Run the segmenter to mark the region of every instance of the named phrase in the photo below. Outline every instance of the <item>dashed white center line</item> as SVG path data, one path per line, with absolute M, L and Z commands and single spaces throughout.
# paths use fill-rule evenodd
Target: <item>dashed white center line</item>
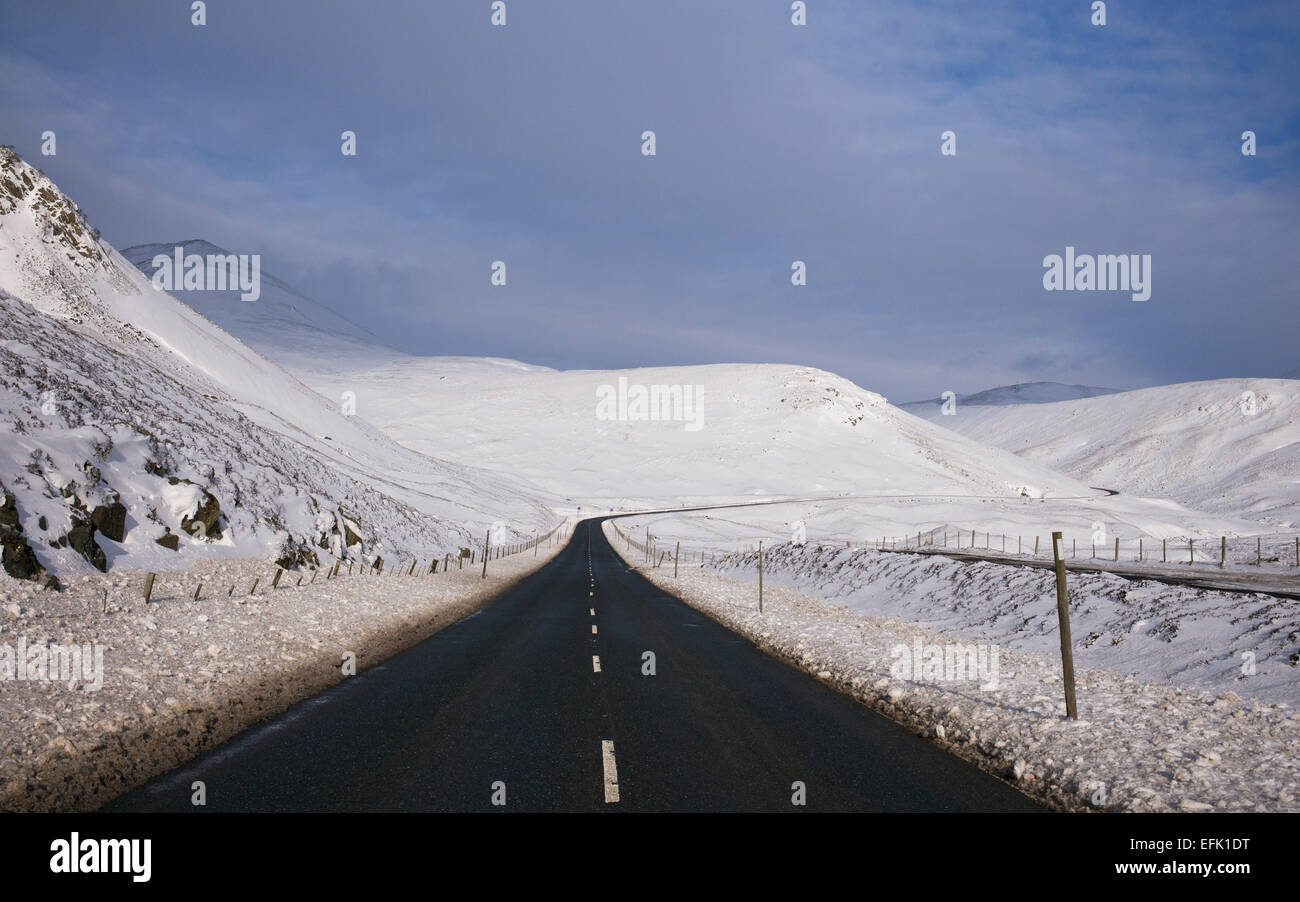
M 619 803 L 619 790 L 613 740 L 603 740 L 601 746 L 604 781 L 605 803 Z
M 590 611 L 590 616 L 595 616 L 595 613 L 594 608 L 591 608 Z
M 597 632 L 597 627 L 594 623 L 591 627 L 592 634 L 596 634 Z
M 592 660 L 593 672 L 601 672 L 601 667 L 600 660 L 599 656 L 593 655 Z

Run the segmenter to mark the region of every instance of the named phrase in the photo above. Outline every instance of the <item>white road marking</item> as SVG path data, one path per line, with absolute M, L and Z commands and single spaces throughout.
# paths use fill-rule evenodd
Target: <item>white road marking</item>
M 591 628 L 592 634 L 596 634 L 597 632 L 597 627 L 594 623 Z
M 593 672 L 601 672 L 601 667 L 600 660 L 599 656 L 593 655 L 592 661 L 593 667 Z
M 605 803 L 614 803 L 619 802 L 619 790 L 613 740 L 603 740 L 601 746 L 604 781 Z
M 591 608 L 590 611 L 590 616 L 595 616 L 594 608 Z

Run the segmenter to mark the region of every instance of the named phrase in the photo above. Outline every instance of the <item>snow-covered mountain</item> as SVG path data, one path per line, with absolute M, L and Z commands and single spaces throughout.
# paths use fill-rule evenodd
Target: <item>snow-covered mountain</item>
M 823 502 L 801 510 L 783 506 L 748 510 L 727 518 L 706 515 L 697 527 L 717 533 L 783 530 L 792 520 L 814 518 L 813 534 L 857 537 L 927 530 L 945 525 L 978 530 L 1087 529 L 1102 521 L 1117 536 L 1243 535 L 1253 526 L 1128 496 L 1100 501 L 1092 485 L 918 419 L 869 391 L 828 372 L 795 366 L 734 364 L 607 371 L 558 371 L 505 359 L 413 356 L 325 327 L 291 333 L 280 325 L 291 317 L 231 298 L 240 315 L 218 311 L 231 329 L 327 398 L 354 397 L 358 414 L 406 447 L 429 456 L 521 476 L 557 497 L 585 509 L 667 507 L 773 498 L 911 494 L 935 500 Z M 1045 398 L 1107 389 L 1041 384 L 985 392 L 982 396 Z M 658 391 L 670 400 L 667 419 L 639 419 L 634 395 Z M 286 287 L 298 310 L 315 310 L 315 303 Z M 202 292 L 178 292 L 180 299 L 210 304 Z M 1024 500 L 1044 496 L 1054 502 L 1025 508 Z M 143 251 L 137 255 L 144 274 L 154 272 Z M 673 400 L 681 401 L 680 418 L 673 419 Z M 145 246 L 164 254 L 175 245 Z
M 77 208 L 51 181 L 6 148 L 0 150 L 0 356 L 0 417 L 10 434 L 0 444 L 0 528 L 6 572 L 31 577 L 117 563 L 177 565 L 176 555 L 238 554 L 247 556 L 348 554 L 347 541 L 362 541 L 350 553 L 426 555 L 453 550 L 486 525 L 500 520 L 524 534 L 554 521 L 541 493 L 509 475 L 432 459 L 398 445 L 369 423 L 308 388 L 277 365 L 151 283 L 92 229 Z M 271 282 L 271 313 L 306 336 L 319 312 Z M 337 318 L 328 321 L 329 330 L 343 327 Z
M 1127 493 L 1169 498 L 1199 510 L 1250 518 L 1280 526 L 1300 524 L 1300 382 L 1281 379 L 1226 379 L 1164 386 L 1066 402 L 987 407 L 958 404 L 955 414 L 945 417 L 937 406 L 915 413 L 978 441 L 995 445 L 1089 483 L 1117 488 Z
M 1116 393 L 1120 390 L 1082 385 L 1074 385 L 1045 381 L 1039 381 L 997 387 L 969 395 L 955 395 L 955 402 L 960 405 L 983 406 L 993 406 L 1013 404 L 1039 404 L 1093 397 Z M 932 399 L 900 403 L 900 408 L 916 413 L 939 407 L 945 400 L 941 397 Z
M 188 290 L 175 286 L 168 292 L 253 349 L 283 365 L 295 349 L 306 348 L 311 355 L 344 356 L 352 365 L 359 366 L 374 358 L 388 360 L 396 352 L 382 344 L 365 328 L 295 289 L 265 269 L 261 269 L 258 295 L 255 301 L 242 301 L 240 288 Z M 155 259 L 162 256 L 171 261 L 179 248 L 183 257 L 196 255 L 206 260 L 212 256 L 227 257 L 232 252 L 203 239 L 190 239 L 171 243 L 136 245 L 123 250 L 121 254 L 150 279 L 156 274 Z M 357 310 L 358 319 L 364 316 L 363 310 Z
M 519 474 L 557 496 L 591 504 L 654 504 L 773 495 L 946 491 L 1019 497 L 1021 493 L 1087 494 L 1087 488 L 1011 456 L 984 449 L 903 415 L 880 396 L 824 371 L 788 366 L 726 365 L 609 371 L 558 371 L 506 359 L 414 356 L 377 344 L 278 279 L 257 302 L 240 303 L 237 292 L 173 291 L 174 296 L 210 314 L 232 332 L 327 397 L 355 396 L 358 413 L 407 447 L 427 455 Z M 617 398 L 621 379 L 628 393 L 662 387 L 685 395 L 682 420 L 618 419 Z M 149 244 L 128 250 L 143 274 L 152 274 L 154 255 L 171 256 L 177 244 Z M 188 253 L 226 253 L 206 241 L 183 242 Z M 615 402 L 611 411 L 598 409 L 602 386 Z

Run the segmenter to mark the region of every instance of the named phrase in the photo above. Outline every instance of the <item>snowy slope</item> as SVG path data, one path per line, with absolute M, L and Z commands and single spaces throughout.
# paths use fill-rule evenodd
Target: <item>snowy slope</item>
M 553 371 L 430 357 L 360 372 L 299 372 L 300 377 L 327 394 L 353 389 L 366 416 L 409 448 L 463 462 L 482 461 L 521 474 L 558 495 L 593 504 L 666 504 L 773 496 L 899 492 L 956 492 L 1018 497 L 1021 493 L 1088 494 L 1087 487 L 1009 455 L 979 446 L 900 412 L 880 396 L 828 372 L 785 365 L 723 365 L 603 371 Z M 701 397 L 700 417 L 662 420 L 603 419 L 598 404 L 602 387 L 617 394 L 620 378 L 628 385 L 689 387 Z
M 539 493 L 509 477 L 434 460 L 399 446 L 361 418 L 348 415 L 204 317 L 153 286 L 133 266 L 94 233 L 71 201 L 36 170 L 7 149 L 0 150 L 0 289 L 5 315 L 0 328 L 4 381 L 0 389 L 0 418 L 9 425 L 0 447 L 0 482 L 14 502 L 23 534 L 45 568 L 57 572 L 85 565 L 69 547 L 51 547 L 92 510 L 119 498 L 127 509 L 125 542 L 114 542 L 101 531 L 94 541 L 111 564 L 121 559 L 145 565 L 174 553 L 152 542 L 168 530 L 174 533 L 211 498 L 224 515 L 205 541 L 182 540 L 181 553 L 267 554 L 289 539 L 318 549 L 322 531 L 342 533 L 343 515 L 354 524 L 367 554 L 450 550 L 498 519 L 526 534 L 553 521 Z
M 396 352 L 384 346 L 364 328 L 293 288 L 266 270 L 261 269 L 260 295 L 256 301 L 242 302 L 239 289 L 185 291 L 175 286 L 169 293 L 253 349 L 283 365 L 296 348 L 309 355 L 322 355 L 361 366 L 374 359 L 388 360 Z M 152 261 L 159 255 L 172 258 L 177 247 L 181 248 L 183 255 L 227 255 L 233 253 L 200 238 L 170 243 L 137 245 L 122 250 L 122 255 L 150 279 L 156 271 Z
M 286 339 L 273 306 L 233 301 L 243 310 L 229 327 L 328 398 L 355 397 L 358 413 L 407 447 L 441 458 L 522 475 L 578 508 L 624 509 L 774 498 L 870 495 L 870 499 L 718 512 L 671 525 L 685 537 L 719 543 L 788 534 L 793 523 L 803 522 L 814 536 L 859 539 L 948 527 L 1030 535 L 1056 528 L 1091 536 L 1102 523 L 1109 535 L 1128 540 L 1250 534 L 1259 529 L 1248 521 L 1198 514 L 1176 505 L 1126 497 L 1097 500 L 1096 482 L 1081 483 L 920 421 L 871 392 L 824 371 L 788 366 L 728 365 L 611 371 L 558 371 L 502 359 L 412 356 L 337 332 Z M 621 379 L 629 385 L 689 387 L 702 398 L 698 423 L 670 420 L 607 419 L 597 414 L 600 390 L 616 390 Z M 982 394 L 1042 398 L 1106 389 L 1041 383 Z M 1044 495 L 1051 500 L 1027 507 L 1026 499 Z M 926 497 L 885 500 L 877 496 L 902 494 Z
M 723 548 L 774 537 L 786 540 L 800 523 L 811 538 L 854 542 L 944 528 L 1045 537 L 1054 529 L 1089 538 L 1101 527 L 1110 540 L 1205 538 L 1260 532 L 1258 524 L 1126 495 L 1111 497 L 1089 487 L 1105 483 L 1078 481 L 996 448 L 972 441 L 893 407 L 882 397 L 824 371 L 781 365 L 727 365 L 610 371 L 548 371 L 497 361 L 404 358 L 390 365 L 353 373 L 335 366 L 297 374 L 325 394 L 354 391 L 363 414 L 405 445 L 431 455 L 514 471 L 585 510 L 668 508 L 760 499 L 831 498 L 818 502 L 735 509 L 655 518 L 651 527 L 663 535 Z M 598 391 L 623 379 L 630 385 L 696 385 L 704 401 L 698 431 L 679 421 L 604 420 L 597 416 Z
M 728 365 L 611 371 L 557 371 L 505 359 L 411 356 L 355 337 L 319 311 L 325 309 L 286 286 L 270 293 L 268 303 L 238 303 L 235 293 L 214 312 L 230 330 L 327 397 L 355 396 L 358 413 L 407 447 L 429 455 L 518 474 L 554 494 L 590 506 L 681 504 L 685 501 L 841 493 L 952 492 L 1000 496 L 1089 494 L 1088 488 L 1007 455 L 979 447 L 900 413 L 882 397 L 826 372 L 789 366 Z M 642 421 L 601 418 L 597 402 L 602 385 L 616 390 L 621 378 L 630 386 L 669 386 L 700 393 L 699 423 L 685 407 L 680 420 Z M 149 259 L 173 245 L 142 245 L 131 253 L 144 274 L 153 272 Z M 177 292 L 177 297 L 202 309 L 212 306 L 211 292 Z M 315 334 L 285 332 L 284 323 L 305 317 Z M 293 311 L 282 312 L 281 293 L 295 299 Z
M 330 314 L 288 287 L 296 309 L 322 326 L 311 333 L 287 333 L 282 325 L 296 315 L 278 312 L 273 291 L 268 305 L 230 301 L 240 311 L 225 320 L 231 329 L 328 398 L 354 397 L 358 414 L 407 447 L 434 457 L 519 475 L 583 509 L 666 507 L 767 498 L 913 495 L 904 499 L 868 499 L 718 513 L 671 524 L 683 537 L 722 543 L 788 533 L 800 521 L 818 538 L 861 539 L 949 527 L 1030 536 L 1056 529 L 1091 537 L 1101 524 L 1109 538 L 1174 538 L 1254 535 L 1260 525 L 1237 517 L 1191 511 L 1176 503 L 1125 496 L 1104 498 L 1089 486 L 1112 484 L 1092 478 L 1071 478 L 983 444 L 967 441 L 890 405 L 883 397 L 827 372 L 791 366 L 727 365 L 607 371 L 558 371 L 503 359 L 412 356 L 330 328 Z M 604 418 L 598 404 L 601 391 L 616 391 L 622 379 L 628 387 L 667 386 L 700 394 L 699 419 L 684 407 L 680 421 Z M 1047 400 L 1110 391 L 1096 387 L 1031 383 L 983 392 L 971 398 Z M 211 303 L 200 291 L 179 295 L 195 305 Z M 137 254 L 144 272 L 153 272 L 143 251 Z M 1028 497 L 1050 499 L 1027 507 Z M 151 253 L 172 246 L 149 245 Z M 938 409 L 923 402 L 923 414 Z
M 1095 485 L 1114 487 L 1127 493 L 1173 499 L 1192 508 L 1238 517 L 1247 517 L 1281 527 L 1300 524 L 1300 382 L 1274 379 L 1229 379 L 1164 386 L 1089 399 L 1048 404 L 983 407 L 959 405 L 954 416 L 943 416 L 937 407 L 919 414 L 976 441 L 991 443 Z

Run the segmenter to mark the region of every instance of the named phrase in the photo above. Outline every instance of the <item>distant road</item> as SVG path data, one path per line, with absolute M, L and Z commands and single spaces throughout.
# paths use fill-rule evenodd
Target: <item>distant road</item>
M 593 519 L 579 523 L 569 544 L 549 563 L 483 609 L 409 649 L 107 806 L 116 811 L 492 811 L 494 791 L 510 811 L 1041 811 L 1023 794 L 814 679 L 781 663 L 646 580 L 620 560 Z M 206 784 L 207 807 L 199 810 L 189 804 L 194 780 Z M 654 653 L 655 675 L 644 675 L 644 652 Z M 806 806 L 793 804 L 802 783 Z

